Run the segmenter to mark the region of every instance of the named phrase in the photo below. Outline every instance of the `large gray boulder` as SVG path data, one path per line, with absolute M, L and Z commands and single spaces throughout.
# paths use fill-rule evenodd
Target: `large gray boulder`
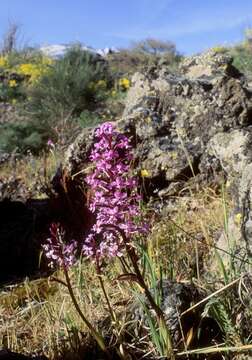
M 158 283 L 156 289 L 151 289 L 152 296 L 155 298 L 155 294 L 158 295 L 160 302 L 160 307 L 163 312 L 167 326 L 169 330 L 174 346 L 177 346 L 183 337 L 182 330 L 185 335 L 193 325 L 199 324 L 201 315 L 202 307 L 199 306 L 196 311 L 189 312 L 183 316 L 180 315 L 191 306 L 198 302 L 206 295 L 193 284 L 178 282 L 165 279 Z M 140 300 L 145 306 L 139 305 L 139 301 L 132 303 L 127 311 L 127 319 L 130 325 L 128 330 L 132 330 L 131 325 L 135 333 L 142 337 L 150 325 L 148 319 L 144 310 L 144 306 L 148 308 L 151 315 L 155 318 L 155 314 L 153 310 L 144 295 L 141 295 Z
M 221 173 L 230 184 L 230 192 L 236 206 L 230 220 L 230 231 L 239 243 L 239 248 L 251 252 L 252 248 L 252 213 L 250 212 L 252 168 L 252 95 L 243 76 L 232 64 L 232 58 L 226 55 L 210 51 L 203 54 L 186 59 L 181 65 L 179 75 L 171 74 L 166 67 L 153 67 L 144 73 L 136 73 L 132 79 L 132 85 L 128 93 L 124 112 L 122 118 L 117 123 L 118 128 L 124 133 L 131 137 L 135 153 L 135 171 L 144 178 L 144 192 L 147 200 L 153 197 L 162 198 L 163 202 L 169 201 L 170 195 L 176 195 L 190 181 L 211 183 Z M 93 129 L 86 129 L 77 139 L 68 151 L 65 166 L 73 177 L 77 174 L 84 175 L 94 137 Z M 226 235 L 220 239 L 221 246 L 227 247 Z
M 153 70 L 149 73 L 145 74 L 138 73 L 133 76 L 132 85 L 127 98 L 126 105 L 122 120 L 118 124 L 123 131 L 132 135 L 136 146 L 136 156 L 139 160 L 137 168 L 147 170 L 149 182 L 154 184 L 158 191 L 165 187 L 174 189 L 173 183 L 178 181 L 182 184 L 190 178 L 200 172 L 199 165 L 211 139 L 218 133 L 227 133 L 236 129 L 246 129 L 251 123 L 252 106 L 251 94 L 246 88 L 243 77 L 232 65 L 229 57 L 213 53 L 208 53 L 185 61 L 181 67 L 182 76 L 175 76 L 167 72 L 165 68 L 160 70 Z M 247 132 L 252 131 L 248 127 Z

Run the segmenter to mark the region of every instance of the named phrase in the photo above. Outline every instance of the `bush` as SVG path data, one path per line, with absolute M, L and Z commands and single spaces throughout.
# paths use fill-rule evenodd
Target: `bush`
M 47 141 L 50 136 L 50 132 L 38 123 L 29 121 L 20 121 L 18 122 L 8 123 L 0 125 L 0 151 L 8 153 L 15 151 L 22 153 L 24 153 L 29 150 L 36 154 L 44 147 Z
M 0 102 L 8 102 L 14 104 L 15 104 L 17 100 L 24 100 L 24 95 L 22 90 L 22 86 L 23 78 L 16 74 L 5 74 L 4 76 L 0 76 Z
M 234 59 L 233 64 L 243 73 L 247 76 L 252 76 L 252 47 L 251 47 L 246 44 L 242 45 L 236 46 L 232 48 L 230 52 Z
M 51 128 L 67 122 L 67 120 L 78 117 L 85 110 L 91 110 L 95 109 L 98 103 L 105 99 L 107 86 L 109 81 L 108 70 L 106 64 L 99 57 L 76 46 L 72 48 L 66 53 L 64 57 L 56 61 L 52 64 L 48 73 L 44 74 L 34 86 L 28 89 L 28 100 L 25 105 L 26 112 L 34 119 L 46 124 Z
M 147 39 L 134 43 L 130 49 L 121 49 L 119 53 L 110 54 L 108 57 L 109 63 L 113 73 L 121 75 L 130 74 L 143 70 L 146 66 L 157 65 L 161 61 L 165 62 L 170 68 L 176 70 L 177 67 L 182 58 L 182 57 L 178 52 L 174 44 L 168 41 L 163 41 L 156 39 Z
M 29 150 L 35 153 L 43 148 L 49 136 L 64 145 L 71 138 L 77 126 L 90 126 L 99 122 L 98 116 L 92 114 L 99 104 L 104 101 L 109 93 L 110 81 L 109 73 L 106 63 L 100 57 L 75 46 L 67 52 L 63 58 L 53 61 L 49 61 L 38 52 L 30 51 L 19 53 L 13 53 L 0 59 L 0 64 L 3 80 L 0 87 L 0 101 L 15 102 L 17 98 L 22 98 L 24 102 L 19 102 L 17 108 L 26 120 L 9 124 L 1 125 L 0 146 L 1 151 L 11 152 L 17 149 L 21 152 Z
M 25 49 L 21 51 L 14 51 L 9 54 L 0 56 L 0 101 L 5 102 L 12 102 L 19 99 L 25 100 L 27 92 L 26 88 L 31 86 L 38 81 L 41 76 L 48 72 L 52 63 L 52 60 L 44 56 L 39 51 L 32 49 Z
M 87 127 L 95 126 L 102 122 L 101 118 L 95 113 L 93 112 L 87 111 L 89 110 L 84 110 L 80 115 L 78 119 L 80 126 L 84 128 Z

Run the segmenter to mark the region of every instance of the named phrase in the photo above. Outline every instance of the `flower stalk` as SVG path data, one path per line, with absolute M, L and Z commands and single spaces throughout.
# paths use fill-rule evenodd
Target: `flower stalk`
M 130 275 L 143 289 L 147 300 L 154 311 L 162 339 L 166 346 L 166 358 L 174 359 L 174 355 L 171 338 L 162 309 L 157 305 L 145 281 L 138 264 L 138 256 L 131 240 L 135 234 L 147 234 L 148 226 L 141 221 L 139 207 L 140 196 L 137 190 L 137 179 L 130 175 L 130 165 L 133 158 L 131 146 L 127 137 L 117 132 L 111 123 L 105 123 L 96 129 L 95 133 L 96 141 L 89 159 L 93 162 L 92 172 L 86 177 L 86 181 L 90 188 L 92 195 L 89 204 L 89 209 L 95 216 L 96 220 L 89 234 L 85 239 L 82 248 L 83 254 L 94 262 L 100 285 L 114 325 L 118 326 L 118 322 L 105 288 L 102 271 L 107 259 L 119 257 L 125 275 Z M 102 337 L 84 315 L 74 294 L 69 275 L 68 269 L 76 261 L 77 243 L 73 241 L 67 245 L 62 241 L 64 233 L 57 224 L 53 224 L 50 229 L 51 236 L 43 246 L 51 266 L 57 265 L 63 268 L 68 290 L 75 309 L 103 351 L 109 355 Z M 135 273 L 130 273 L 132 267 Z M 125 258 L 126 254 L 129 262 Z
M 51 237 L 47 239 L 47 243 L 43 247 L 47 257 L 50 261 L 49 265 L 52 267 L 56 265 L 62 268 L 65 278 L 66 282 L 60 281 L 57 278 L 57 281 L 66 286 L 68 290 L 70 296 L 75 309 L 82 320 L 89 330 L 91 334 L 97 342 L 102 351 L 108 353 L 103 338 L 96 330 L 83 313 L 74 294 L 69 275 L 68 268 L 73 265 L 76 259 L 75 255 L 77 248 L 77 242 L 73 241 L 69 244 L 65 244 L 63 240 L 64 236 L 64 232 L 59 224 L 52 224 L 50 228 Z
M 91 188 L 93 196 L 89 205 L 90 211 L 96 215 L 96 222 L 92 228 L 91 232 L 84 243 L 83 250 L 84 254 L 93 259 L 100 275 L 102 264 L 105 258 L 118 257 L 122 259 L 125 252 L 130 260 L 132 266 L 134 270 L 136 280 L 143 289 L 146 297 L 150 305 L 154 311 L 166 345 L 167 351 L 166 355 L 170 358 L 174 358 L 171 337 L 165 321 L 164 313 L 156 303 L 147 286 L 139 268 L 137 255 L 131 240 L 132 236 L 137 233 L 147 233 L 148 227 L 144 224 L 135 221 L 140 217 L 138 202 L 141 198 L 137 192 L 137 181 L 134 177 L 130 176 L 130 163 L 133 157 L 131 152 L 132 148 L 127 137 L 117 132 L 112 124 L 106 123 L 97 128 L 95 134 L 97 140 L 91 153 L 90 159 L 94 164 L 94 170 L 86 179 Z M 113 319 L 114 314 L 100 277 L 100 281 L 103 292 Z
M 68 269 L 64 266 L 63 265 L 63 269 L 69 294 L 76 310 L 82 320 L 89 330 L 91 334 L 95 339 L 100 347 L 102 351 L 107 352 L 106 346 L 102 337 L 95 329 L 92 325 L 84 315 L 80 308 L 75 296 L 73 290 L 69 276 L 68 271 Z

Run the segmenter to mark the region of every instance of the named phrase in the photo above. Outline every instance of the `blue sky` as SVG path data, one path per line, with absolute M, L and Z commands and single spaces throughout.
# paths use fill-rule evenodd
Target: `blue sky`
M 32 45 L 58 44 L 79 41 L 97 48 L 109 46 L 125 47 L 138 40 L 148 37 L 158 38 L 175 42 L 179 51 L 185 54 L 201 51 L 211 46 L 225 44 L 233 44 L 242 40 L 244 31 L 247 27 L 252 26 L 252 0 L 0 0 L 0 36 L 5 32 L 9 21 L 15 22 L 22 25 L 22 40 Z

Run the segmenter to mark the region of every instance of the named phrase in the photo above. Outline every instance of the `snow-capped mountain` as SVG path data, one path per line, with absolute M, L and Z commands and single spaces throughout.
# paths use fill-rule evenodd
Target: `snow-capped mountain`
M 45 55 L 54 58 L 59 58 L 64 55 L 67 50 L 73 46 L 70 44 L 54 44 L 56 45 L 51 45 L 41 46 L 40 49 Z M 82 50 L 86 50 L 104 57 L 108 55 L 109 53 L 118 52 L 118 51 L 115 47 L 109 48 L 107 47 L 103 49 L 95 49 L 89 46 L 81 45 Z

